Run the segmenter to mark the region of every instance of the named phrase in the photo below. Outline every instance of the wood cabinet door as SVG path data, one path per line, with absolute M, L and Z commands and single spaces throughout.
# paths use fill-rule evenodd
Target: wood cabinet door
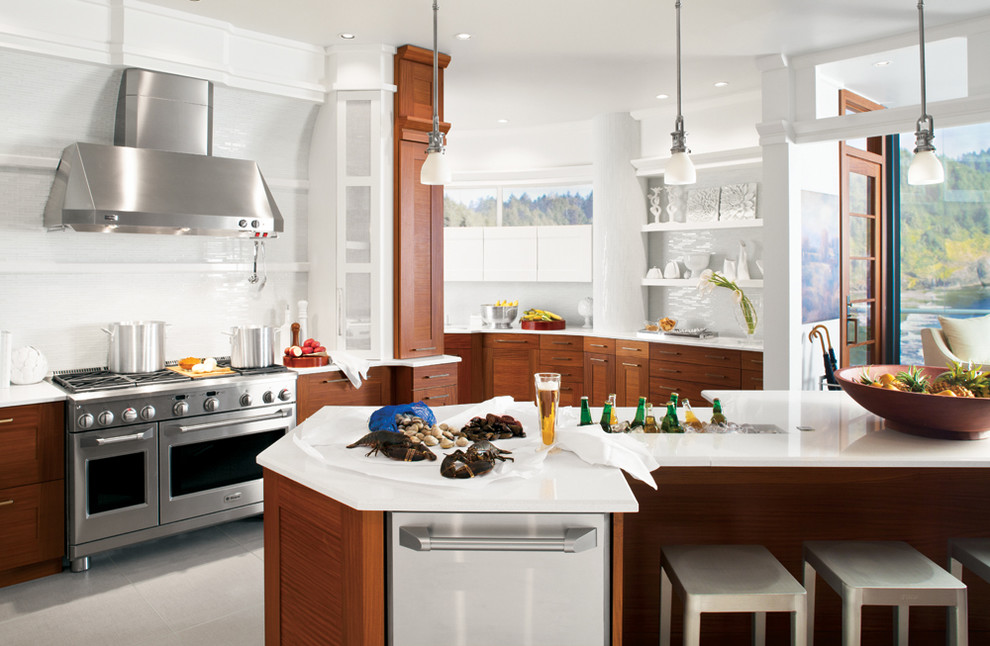
M 422 185 L 419 180 L 421 167 L 426 157 L 425 146 L 418 142 L 402 140 L 398 142 L 394 235 L 394 337 L 395 357 L 400 358 L 413 358 L 443 354 L 443 186 Z
M 505 395 L 510 395 L 517 401 L 534 401 L 534 375 L 538 370 L 538 350 L 525 346 L 500 348 L 488 347 L 483 350 L 484 376 L 484 398 Z
M 57 480 L 0 490 L 0 572 L 52 559 L 60 559 L 64 554 L 65 539 L 64 528 L 65 513 L 64 508 L 65 495 L 64 480 Z M 16 578 L 6 582 L 6 576 L 0 576 L 0 585 L 16 582 Z
M 445 334 L 444 340 L 445 353 L 461 357 L 461 362 L 456 364 L 457 374 L 458 403 L 480 402 L 483 398 L 483 381 L 481 373 L 482 365 L 482 334 Z
M 638 359 L 626 357 L 616 357 L 615 364 L 615 390 L 618 406 L 636 406 L 640 396 L 649 397 L 649 362 L 644 359 Z
M 615 356 L 611 354 L 585 352 L 584 357 L 584 379 L 585 395 L 589 397 L 589 403 L 593 406 L 602 406 L 610 394 L 615 393 Z
M 62 402 L 0 408 L 0 489 L 64 478 L 64 447 L 65 441 L 64 418 L 64 406 Z
M 384 366 L 370 368 L 367 380 L 362 383 L 361 389 L 356 389 L 342 372 L 325 372 L 300 375 L 297 381 L 297 423 L 300 423 L 324 406 L 383 406 L 391 403 L 392 391 L 391 368 Z

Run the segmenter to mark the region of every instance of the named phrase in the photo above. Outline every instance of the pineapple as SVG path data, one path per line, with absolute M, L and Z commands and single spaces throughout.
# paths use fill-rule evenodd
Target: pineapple
M 987 376 L 980 371 L 979 367 L 967 369 L 957 362 L 953 362 L 950 370 L 938 376 L 932 386 L 932 392 L 937 394 L 946 390 L 951 390 L 957 397 L 975 397 L 977 392 L 983 393 L 987 387 Z
M 899 372 L 896 376 L 896 380 L 904 386 L 906 391 L 910 392 L 925 393 L 929 392 L 929 381 L 920 368 L 916 366 L 912 366 L 908 371 Z
M 864 369 L 860 376 L 859 381 L 861 384 L 869 386 L 879 386 L 876 380 L 870 374 L 868 369 L 864 368 Z

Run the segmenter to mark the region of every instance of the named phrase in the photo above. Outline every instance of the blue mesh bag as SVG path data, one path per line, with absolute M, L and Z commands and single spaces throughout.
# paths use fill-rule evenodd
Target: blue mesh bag
M 409 404 L 386 406 L 374 411 L 371 415 L 369 421 L 369 429 L 373 431 L 384 430 L 398 432 L 395 415 L 414 415 L 422 418 L 427 425 L 432 426 L 436 423 L 436 419 L 431 409 L 423 401 Z

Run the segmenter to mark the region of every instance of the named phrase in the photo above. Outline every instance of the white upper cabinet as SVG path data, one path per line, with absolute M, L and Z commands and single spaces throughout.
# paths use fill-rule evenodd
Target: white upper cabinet
M 537 227 L 537 280 L 543 282 L 592 282 L 592 225 L 578 225 L 576 226 L 549 226 Z
M 484 227 L 484 256 L 483 260 L 484 272 L 483 281 L 533 281 L 537 279 L 537 236 L 536 227 Z
M 591 225 L 507 227 L 447 227 L 444 233 L 444 280 L 454 282 L 493 281 L 534 282 L 592 282 L 592 229 Z
M 444 231 L 444 281 L 470 282 L 484 280 L 483 262 L 485 257 L 484 242 L 484 229 L 479 227 L 446 227 Z

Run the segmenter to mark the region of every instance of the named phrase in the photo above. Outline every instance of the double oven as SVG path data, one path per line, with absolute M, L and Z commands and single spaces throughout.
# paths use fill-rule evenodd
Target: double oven
M 133 543 L 261 513 L 263 509 L 262 469 L 256 462 L 257 455 L 293 428 L 296 420 L 295 373 L 280 366 L 233 372 L 221 377 L 190 378 L 168 369 L 142 375 L 120 375 L 103 371 L 79 371 L 54 376 L 53 381 L 67 391 L 67 551 L 73 572 L 87 570 L 91 554 Z

